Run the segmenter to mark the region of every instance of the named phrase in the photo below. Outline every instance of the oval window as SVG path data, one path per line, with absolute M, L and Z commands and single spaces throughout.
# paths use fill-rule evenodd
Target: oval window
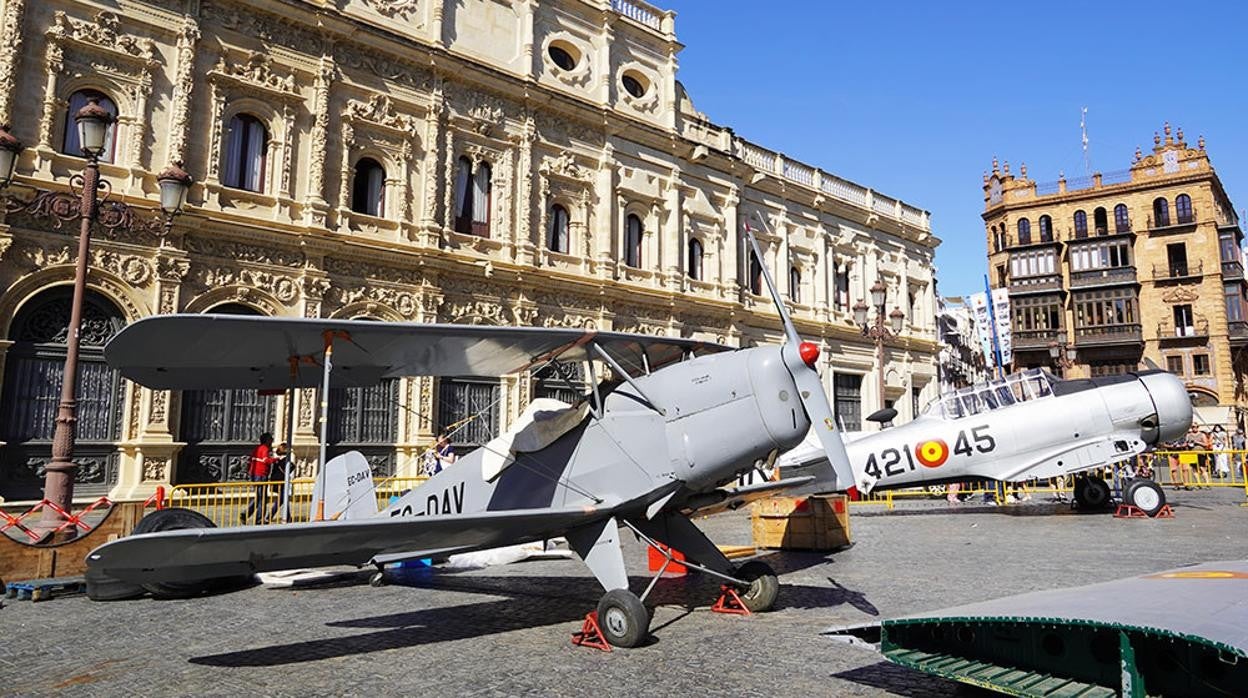
M 574 69 L 579 61 L 578 54 L 575 48 L 565 42 L 553 42 L 548 48 L 548 55 L 555 65 L 566 71 L 570 71 Z
M 639 73 L 635 71 L 629 71 L 622 74 L 621 81 L 624 88 L 630 95 L 636 98 L 643 98 L 648 91 L 649 85 L 647 79 Z

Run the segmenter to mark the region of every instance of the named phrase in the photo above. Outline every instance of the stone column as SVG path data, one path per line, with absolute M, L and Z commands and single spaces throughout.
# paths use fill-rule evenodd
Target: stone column
M 723 291 L 721 295 L 730 299 L 737 299 L 741 281 L 741 233 L 738 207 L 739 197 L 736 186 L 729 189 L 723 200 L 723 215 L 725 234 L 723 249 L 723 260 L 720 266 L 721 273 L 720 282 Z
M 311 133 L 311 143 L 307 190 L 304 202 L 304 224 L 311 226 L 325 226 L 327 217 L 328 204 L 324 196 L 332 83 L 336 75 L 336 67 L 331 54 L 331 47 L 324 47 L 314 85 L 313 126 Z
M 666 220 L 661 224 L 659 232 L 658 261 L 656 268 L 662 272 L 662 284 L 672 290 L 679 290 L 681 278 L 679 258 L 683 235 L 682 226 L 684 216 L 683 212 L 680 173 L 679 169 L 673 168 L 666 185 L 664 193 L 664 206 L 666 210 Z
M 168 158 L 170 162 L 186 161 L 187 138 L 189 137 L 191 97 L 194 85 L 196 49 L 200 34 L 197 23 L 188 16 L 179 32 L 176 45 L 176 62 L 169 127 Z
M 0 123 L 11 123 L 13 101 L 17 94 L 16 78 L 20 65 L 22 39 L 22 22 L 26 0 L 6 0 L 3 15 L 0 19 Z
M 537 137 L 536 123 L 531 112 L 526 112 L 519 141 L 516 180 L 517 204 L 516 209 L 515 248 L 514 259 L 521 265 L 532 265 L 536 263 L 538 246 L 534 239 L 533 226 L 534 209 L 533 192 L 534 163 L 533 144 Z
M 594 274 L 600 278 L 610 278 L 614 268 L 612 252 L 614 239 L 618 239 L 621 234 L 622 221 L 618 211 L 622 210 L 623 204 L 621 200 L 617 209 L 616 180 L 616 168 L 613 156 L 614 148 L 608 140 L 603 146 L 598 165 L 595 184 L 597 205 L 595 213 L 595 223 L 590 228 L 597 231 L 594 237 L 596 260 Z

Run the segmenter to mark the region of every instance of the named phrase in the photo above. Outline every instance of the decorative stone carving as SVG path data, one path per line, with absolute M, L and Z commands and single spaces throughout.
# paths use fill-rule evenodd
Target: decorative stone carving
M 200 4 L 200 18 L 213 20 L 224 28 L 253 39 L 276 44 L 297 50 L 305 50 L 310 46 L 318 46 L 320 38 L 318 34 L 292 22 L 267 14 L 250 4 L 238 4 L 228 3 L 223 0 L 203 0 Z
M 199 27 L 192 17 L 187 16 L 178 35 L 176 46 L 176 71 L 174 77 L 169 132 L 169 160 L 173 162 L 186 160 L 186 142 L 189 132 L 191 96 L 194 85 L 194 71 L 196 55 L 196 48 L 200 35 Z
M 338 65 L 348 68 L 362 71 L 377 77 L 413 88 L 418 91 L 427 92 L 438 88 L 427 68 L 386 56 L 359 45 L 341 43 L 336 46 L 335 60 Z
M 169 397 L 169 392 L 164 390 L 154 390 L 151 394 L 151 402 L 148 421 L 150 425 L 163 425 L 167 417 L 167 412 Z
M 306 261 L 305 255 L 298 251 L 289 251 L 237 242 L 219 240 L 207 237 L 195 236 L 188 236 L 185 241 L 186 249 L 191 252 L 226 259 L 240 263 L 258 263 L 286 267 L 303 267 Z
M 168 481 L 169 464 L 167 458 L 151 457 L 150 456 L 143 459 L 142 473 L 144 481 Z
M 1162 294 L 1162 301 L 1166 303 L 1187 303 L 1195 301 L 1199 298 L 1199 293 L 1193 288 L 1186 286 L 1178 286 Z
M 136 286 L 145 285 L 155 276 L 151 261 L 135 255 L 128 255 L 97 247 L 91 249 L 89 265 L 92 269 L 101 270 L 115 275 Z M 22 251 L 26 260 L 37 268 L 72 264 L 77 253 L 68 246 L 50 247 L 23 246 Z
M 472 120 L 472 129 L 482 135 L 489 135 L 499 126 L 503 124 L 505 116 L 505 110 L 502 101 L 492 97 L 473 92 L 469 92 L 465 98 L 463 113 Z
M 293 75 L 289 74 L 282 75 L 274 70 L 271 57 L 264 53 L 254 51 L 248 53 L 241 63 L 228 61 L 226 55 L 221 55 L 210 73 L 220 78 L 227 78 L 242 84 L 270 92 L 289 94 L 295 92 L 295 81 Z
M 413 117 L 397 112 L 389 96 L 382 94 L 374 94 L 365 101 L 352 100 L 348 102 L 343 114 L 344 118 L 366 122 L 378 126 L 409 134 L 414 134 L 418 121 Z
M 107 11 L 98 12 L 92 21 L 84 21 L 72 19 L 63 10 L 54 13 L 54 26 L 47 32 L 49 39 L 74 41 L 104 50 L 109 50 L 126 54 L 141 59 L 146 62 L 155 60 L 156 54 L 154 42 L 149 39 L 141 39 L 120 32 L 120 20 L 115 13 Z
M 363 0 L 363 4 L 369 7 L 378 13 L 389 18 L 398 18 L 406 20 L 413 15 L 419 15 L 421 0 Z
M 157 275 L 163 281 L 174 282 L 174 283 L 182 281 L 186 276 L 190 267 L 190 263 L 188 259 L 166 257 L 162 256 L 157 258 L 156 262 L 157 268 Z
M 283 303 L 290 304 L 298 297 L 299 283 L 293 277 L 253 268 L 244 268 L 214 267 L 202 266 L 195 269 L 193 276 L 197 283 L 207 288 L 220 288 L 230 286 L 239 286 L 240 290 L 255 289 L 266 291 Z
M 10 123 L 12 119 L 12 101 L 16 92 L 15 77 L 19 68 L 23 36 L 21 31 L 25 0 L 8 0 L 4 7 L 3 16 L 0 16 L 0 123 Z
M 547 176 L 557 176 L 582 182 L 590 182 L 592 178 L 592 172 L 586 168 L 582 167 L 577 164 L 573 155 L 567 152 L 557 157 L 544 157 L 538 171 Z
M 324 213 L 317 213 L 314 209 L 325 205 L 324 190 L 325 169 L 329 123 L 330 90 L 337 73 L 336 67 L 331 56 L 321 56 L 314 88 L 315 95 L 314 116 L 315 123 L 311 133 L 311 161 L 309 165 L 308 202 L 312 208 L 310 222 L 319 225 L 324 223 Z
M 369 285 L 349 288 L 337 287 L 331 291 L 330 296 L 338 304 L 342 306 L 368 301 L 379 303 L 392 309 L 405 318 L 413 319 L 418 308 L 416 297 L 412 293 L 396 289 Z

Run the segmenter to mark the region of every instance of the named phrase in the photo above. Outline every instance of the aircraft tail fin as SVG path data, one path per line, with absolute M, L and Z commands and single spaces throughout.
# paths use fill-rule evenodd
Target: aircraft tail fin
M 353 519 L 357 520 L 377 516 L 378 509 L 371 467 L 363 455 L 354 450 L 336 457 L 327 462 L 318 475 L 314 488 L 312 518 L 326 520 Z

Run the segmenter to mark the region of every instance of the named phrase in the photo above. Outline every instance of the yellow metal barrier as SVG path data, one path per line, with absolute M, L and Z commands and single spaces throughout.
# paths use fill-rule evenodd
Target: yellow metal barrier
M 280 480 L 264 482 L 239 481 L 235 482 L 185 484 L 174 486 L 169 493 L 168 506 L 192 509 L 206 516 L 218 527 L 226 527 L 257 523 L 281 523 L 277 512 L 284 483 Z M 314 480 L 310 477 L 292 480 L 291 499 L 291 520 L 298 523 L 312 519 Z M 374 480 L 378 511 L 387 506 L 392 496 L 399 496 L 423 483 L 428 477 L 382 477 Z

